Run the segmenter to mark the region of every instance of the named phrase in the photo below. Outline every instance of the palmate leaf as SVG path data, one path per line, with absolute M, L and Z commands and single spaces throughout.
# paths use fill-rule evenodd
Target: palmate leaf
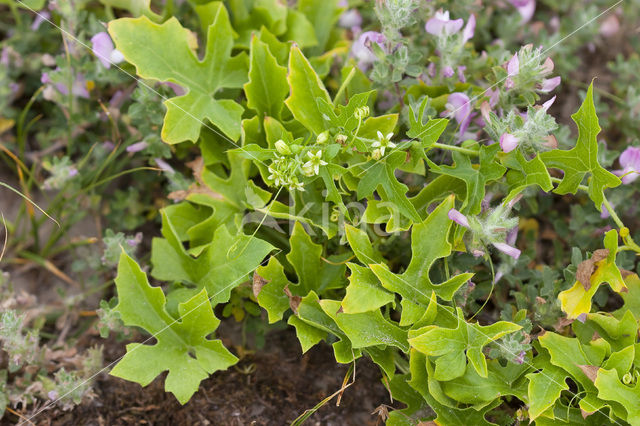
M 534 360 L 535 367 L 540 370 L 526 375 L 529 380 L 528 387 L 528 395 L 529 415 L 531 420 L 535 420 L 542 415 L 553 415 L 553 410 L 548 410 L 554 406 L 562 391 L 569 389 L 566 380 L 569 374 L 561 368 L 551 364 L 548 352 L 539 348 L 538 355 Z
M 408 190 L 407 186 L 399 182 L 395 175 L 396 169 L 405 162 L 406 153 L 402 151 L 397 151 L 388 155 L 381 161 L 375 161 L 365 164 L 365 168 L 360 177 L 360 181 L 357 188 L 357 195 L 359 199 L 371 196 L 373 192 L 376 188 L 381 199 L 385 202 L 385 206 L 391 210 L 398 210 L 395 214 L 392 211 L 392 216 L 397 216 L 397 212 L 414 222 L 420 222 L 421 218 L 413 205 L 406 196 Z
M 614 369 L 608 369 L 600 368 L 597 373 L 597 376 L 594 383 L 598 391 L 598 397 L 604 400 L 614 401 L 622 405 L 627 414 L 626 419 L 630 424 L 635 426 L 640 425 L 640 384 L 636 383 L 633 385 L 626 385 L 620 380 L 618 372 Z
M 186 251 L 178 237 L 171 221 L 165 212 L 162 213 L 163 222 L 162 231 L 164 238 L 154 238 L 152 242 L 152 256 L 151 260 L 153 267 L 151 275 L 158 280 L 182 283 L 195 286 L 185 294 L 192 294 L 205 288 L 211 299 L 212 305 L 227 302 L 232 289 L 240 285 L 260 264 L 265 257 L 274 247 L 270 244 L 262 240 L 242 234 L 232 235 L 226 226 L 221 226 L 216 229 L 212 241 L 201 249 L 198 257 L 194 257 Z
M 410 353 L 410 363 L 411 379 L 409 383 L 424 399 L 437 416 L 434 422 L 437 425 L 475 425 L 479 426 L 483 425 L 496 425 L 486 420 L 486 413 L 500 404 L 499 398 L 479 409 L 474 407 L 460 408 L 444 404 L 434 397 L 432 390 L 424 385 L 429 382 L 430 377 L 426 367 L 428 363 L 426 356 L 413 348 Z
M 499 321 L 488 326 L 483 326 L 465 321 L 460 309 L 458 309 L 458 324 L 456 328 L 452 329 L 431 325 L 412 332 L 409 342 L 412 347 L 425 354 L 436 358 L 434 378 L 440 381 L 446 381 L 455 379 L 464 375 L 467 368 L 467 359 L 479 376 L 486 378 L 488 374 L 487 363 L 482 351 L 485 346 L 503 336 L 523 328 L 516 324 L 503 321 Z
M 220 129 L 226 136 L 235 141 L 240 137 L 240 125 L 243 108 L 234 101 L 227 99 L 216 99 L 214 95 L 222 88 L 240 88 L 247 80 L 247 57 L 244 52 L 234 57 L 230 56 L 233 45 L 233 33 L 225 7 L 221 2 L 214 5 L 217 9 L 212 22 L 208 29 L 207 44 L 204 59 L 200 62 L 192 46 L 195 39 L 188 29 L 183 28 L 176 18 L 172 18 L 160 25 L 153 23 L 147 17 L 118 19 L 109 23 L 109 32 L 114 41 L 116 48 L 124 55 L 125 59 L 136 66 L 137 73 L 140 77 L 176 83 L 187 90 L 187 94 L 164 101 L 167 109 L 162 130 L 162 137 L 165 142 L 173 144 L 185 141 L 197 141 L 203 121 L 208 120 Z
M 573 381 L 582 387 L 581 399 L 579 401 L 579 407 L 587 413 L 594 413 L 598 411 L 608 412 L 611 408 L 616 415 L 624 414 L 624 409 L 620 404 L 614 401 L 605 401 L 597 397 L 597 390 L 592 379 L 581 366 L 601 366 L 611 348 L 606 344 L 601 344 L 602 339 L 590 341 L 586 345 L 575 338 L 566 337 L 547 331 L 539 340 L 541 346 L 549 352 L 551 364 L 561 368 L 570 375 Z
M 504 159 L 502 163 L 510 169 L 507 173 L 507 181 L 511 187 L 508 195 L 502 202 L 507 203 L 513 199 L 526 188 L 535 185 L 539 187 L 546 192 L 550 191 L 553 187 L 550 176 L 546 167 L 538 155 L 527 162 L 520 150 L 515 150 Z
M 464 211 L 473 214 L 478 214 L 481 210 L 481 203 L 485 196 L 485 188 L 487 183 L 499 179 L 504 175 L 506 168 L 497 162 L 495 158 L 500 148 L 498 144 L 494 144 L 490 146 L 481 146 L 480 150 L 479 165 L 472 164 L 468 156 L 457 152 L 453 152 L 453 156 L 454 166 L 440 166 L 427 159 L 430 169 L 435 173 L 447 175 L 464 181 L 467 189 L 466 198 L 463 204 Z
M 293 267 L 299 280 L 298 284 L 290 287 L 290 289 L 293 294 L 300 296 L 305 296 L 311 291 L 321 294 L 328 289 L 343 287 L 345 283 L 344 278 L 346 268 L 344 264 L 332 264 L 322 259 L 323 249 L 321 245 L 313 243 L 313 242 L 300 222 L 296 222 L 290 238 L 291 251 L 286 256 L 288 261 Z
M 249 82 L 244 85 L 245 93 L 247 97 L 247 105 L 258 113 L 261 117 L 268 116 L 279 118 L 283 103 L 289 91 L 286 68 L 278 65 L 276 58 L 273 56 L 267 44 L 261 41 L 254 35 L 251 40 Z
M 396 274 L 390 271 L 388 266 L 369 260 L 371 269 L 386 289 L 400 294 L 403 299 L 403 308 L 407 303 L 422 308 L 416 310 L 416 317 L 411 319 L 405 318 L 405 309 L 403 309 L 403 318 L 401 322 L 404 325 L 411 324 L 419 319 L 429 303 L 433 291 L 441 298 L 445 300 L 451 300 L 456 290 L 474 275 L 467 273 L 459 274 L 440 284 L 434 284 L 429 277 L 430 270 L 437 259 L 448 256 L 451 252 L 451 244 L 447 241 L 452 222 L 448 217 L 448 211 L 454 206 L 454 196 L 449 196 L 425 220 L 414 225 L 411 233 L 412 258 L 404 274 Z
M 568 151 L 556 149 L 539 154 L 541 158 L 548 167 L 564 170 L 564 176 L 561 183 L 554 191 L 559 194 L 576 193 L 585 176 L 590 173 L 591 177 L 588 182 L 588 194 L 598 210 L 601 210 L 604 197 L 603 189 L 616 187 L 621 183 L 620 179 L 602 167 L 597 160 L 598 150 L 597 136 L 601 129 L 597 118 L 593 97 L 593 81 L 587 92 L 586 98 L 578 111 L 572 117 L 578 127 L 579 136 L 575 147 Z
M 205 288 L 186 302 L 179 305 L 180 322 L 176 320 L 168 314 L 165 308 L 165 297 L 161 288 L 150 286 L 145 275 L 135 261 L 123 252 L 120 258 L 116 283 L 119 302 L 115 309 L 127 326 L 141 327 L 157 339 L 157 344 L 153 345 L 134 343 L 127 345 L 127 353 L 110 372 L 111 375 L 135 382 L 145 386 L 164 371 L 169 371 L 165 383 L 165 390 L 174 394 L 181 404 L 185 404 L 197 390 L 201 381 L 217 370 L 223 370 L 236 363 L 238 359 L 228 351 L 219 340 L 210 340 L 206 337 L 217 329 L 219 321 L 214 314 Z
M 329 95 L 323 83 L 307 59 L 297 46 L 292 46 L 289 57 L 289 71 L 288 80 L 290 88 L 290 95 L 285 102 L 291 111 L 295 119 L 298 121 L 306 128 L 317 135 L 324 131 L 324 121 L 323 116 L 318 107 L 317 98 L 323 99 L 327 102 L 331 102 Z
M 607 258 L 595 262 L 595 270 L 592 274 L 590 279 L 589 288 L 587 289 L 584 284 L 577 280 L 571 288 L 560 293 L 558 297 L 561 303 L 562 310 L 566 313 L 568 318 L 575 319 L 581 314 L 589 313 L 591 309 L 591 299 L 601 284 L 608 283 L 614 291 L 619 293 L 626 290 L 626 286 L 619 270 L 615 263 L 616 256 L 618 249 L 618 234 L 616 230 L 610 230 L 605 234 L 604 243 L 605 249 L 609 250 Z

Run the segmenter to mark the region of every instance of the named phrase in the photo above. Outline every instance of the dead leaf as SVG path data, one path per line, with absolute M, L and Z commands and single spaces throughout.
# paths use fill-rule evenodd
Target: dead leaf
M 269 283 L 270 282 L 261 276 L 256 272 L 254 272 L 253 279 L 253 283 L 252 288 L 254 296 L 257 298 L 263 286 Z
M 289 298 L 289 300 L 290 306 L 293 312 L 297 314 L 297 309 L 301 302 L 302 297 L 298 296 L 294 296 L 290 291 L 288 285 L 284 287 L 284 291 L 285 293 Z
M 386 422 L 389 416 L 388 406 L 384 404 L 383 404 L 379 406 L 370 414 L 375 415 L 377 415 L 381 421 Z
M 583 286 L 585 290 L 589 290 L 591 286 L 591 277 L 596 267 L 596 263 L 608 257 L 609 253 L 609 249 L 598 249 L 592 254 L 591 258 L 584 261 L 579 264 L 577 269 L 576 278 Z
M 598 366 L 588 365 L 578 365 L 578 366 L 583 372 L 591 381 L 595 382 L 599 368 Z

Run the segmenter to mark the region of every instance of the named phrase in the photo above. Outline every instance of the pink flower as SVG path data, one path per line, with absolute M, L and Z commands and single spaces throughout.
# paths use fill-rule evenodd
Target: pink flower
M 448 215 L 449 219 L 455 222 L 461 226 L 468 228 L 470 227 L 468 220 L 464 214 L 453 208 L 448 212 Z
M 552 98 L 547 101 L 543 103 L 542 108 L 543 109 L 546 111 L 552 106 L 556 99 L 556 96 L 553 96 Z
M 147 148 L 148 147 L 148 143 L 144 141 L 142 141 L 133 144 L 127 147 L 126 150 L 127 152 L 132 153 L 139 152 Z
M 98 58 L 105 68 L 110 68 L 111 64 L 116 64 L 124 61 L 124 57 L 121 52 L 116 49 L 108 33 L 104 32 L 99 32 L 91 38 L 93 54 Z
M 454 75 L 454 71 L 452 67 L 450 66 L 445 66 L 442 70 L 442 76 L 445 78 L 449 78 L 453 76 Z
M 466 71 L 466 66 L 460 65 L 462 66 L 458 66 L 457 70 L 458 78 L 460 82 L 464 83 L 466 82 L 466 78 L 464 74 L 465 69 Z
M 519 61 L 518 52 L 516 52 L 513 56 L 507 63 L 507 72 L 509 77 L 514 76 L 518 74 L 520 66 Z
M 383 34 L 373 31 L 368 31 L 361 34 L 358 38 L 352 45 L 351 53 L 358 61 L 358 67 L 364 70 L 378 60 L 371 47 L 372 43 L 376 43 L 384 51 L 386 51 L 384 44 L 386 42 L 386 38 Z
M 611 37 L 615 35 L 619 32 L 620 28 L 620 23 L 617 17 L 612 14 L 604 20 L 600 27 L 599 31 L 602 36 L 607 37 Z
M 171 174 L 175 173 L 175 170 L 166 162 L 163 159 L 159 158 L 155 158 L 154 160 L 157 165 L 160 169 L 166 173 Z
M 521 251 L 520 250 L 505 243 L 497 242 L 491 244 L 500 251 L 515 259 L 518 259 L 521 253 Z
M 462 136 L 466 131 L 471 120 L 471 107 L 469 98 L 466 94 L 457 92 L 449 95 L 446 106 L 447 111 L 442 112 L 442 116 L 453 116 L 460 126 L 460 136 Z
M 79 97 L 89 99 L 89 93 L 86 84 L 86 80 L 82 74 L 76 74 L 75 78 L 73 82 L 71 91 L 72 95 Z M 66 96 L 69 93 L 67 84 L 62 83 L 57 83 L 54 85 L 57 91 Z M 53 82 L 47 72 L 43 72 L 41 76 L 41 83 L 46 84 L 52 84 Z M 57 67 L 55 71 L 59 71 Z
M 36 31 L 40 26 L 43 22 L 50 19 L 50 13 L 46 11 L 42 11 L 40 12 L 36 12 L 36 16 L 30 28 L 32 31 Z
M 500 139 L 500 145 L 502 150 L 506 153 L 510 152 L 517 148 L 519 141 L 519 139 L 515 136 L 509 133 L 504 132 L 506 133 L 503 133 Z
M 470 40 L 474 35 L 476 24 L 476 20 L 475 15 L 471 14 L 463 31 L 463 44 Z
M 464 24 L 464 20 L 462 19 L 450 20 L 448 11 L 441 11 L 436 12 L 435 16 L 431 18 L 426 22 L 425 27 L 426 32 L 439 37 L 444 36 L 448 36 L 459 32 Z
M 615 174 L 622 177 L 621 178 L 623 184 L 628 184 L 633 182 L 640 177 L 640 147 L 629 147 L 624 151 L 623 151 L 619 158 L 619 162 L 622 168 L 622 169 L 612 172 Z
M 350 29 L 355 32 L 356 28 L 359 31 L 362 24 L 362 19 L 361 15 L 357 9 L 351 9 L 342 13 L 339 19 L 339 24 L 341 27 Z
M 530 21 L 534 14 L 536 6 L 535 0 L 510 0 L 510 2 L 518 11 L 522 17 L 521 22 L 524 23 Z
M 561 81 L 561 77 L 557 76 L 549 79 L 544 79 L 541 86 L 539 90 L 544 93 L 547 93 L 553 90 L 559 85 Z

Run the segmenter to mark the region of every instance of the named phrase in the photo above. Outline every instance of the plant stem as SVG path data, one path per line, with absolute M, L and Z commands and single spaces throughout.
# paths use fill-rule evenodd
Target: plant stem
M 333 103 L 335 107 L 340 99 L 340 98 L 350 82 L 353 78 L 355 76 L 356 70 L 355 66 L 354 66 L 349 73 L 341 85 L 337 93 L 334 98 Z
M 471 149 L 450 145 L 438 143 L 437 142 L 432 145 L 433 147 L 447 150 L 460 152 L 465 154 L 468 155 L 475 156 L 479 156 L 479 152 Z

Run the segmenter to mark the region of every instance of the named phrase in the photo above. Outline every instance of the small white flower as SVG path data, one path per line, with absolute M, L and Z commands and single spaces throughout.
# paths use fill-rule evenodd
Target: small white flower
M 397 145 L 389 140 L 393 137 L 393 133 L 389 133 L 385 136 L 379 131 L 377 131 L 378 141 L 372 143 L 372 147 L 379 149 L 379 155 L 380 157 L 384 155 L 386 148 L 395 148 Z M 375 157 L 375 150 L 374 155 Z
M 303 192 L 305 191 L 304 186 L 303 188 L 303 183 L 296 180 L 290 183 L 288 188 L 290 191 L 297 190 Z
M 319 169 L 321 165 L 323 166 L 328 164 L 326 161 L 322 160 L 322 150 L 320 150 L 314 154 L 311 152 L 306 152 L 309 159 L 302 167 L 303 172 L 307 176 L 313 176 L 319 174 Z

